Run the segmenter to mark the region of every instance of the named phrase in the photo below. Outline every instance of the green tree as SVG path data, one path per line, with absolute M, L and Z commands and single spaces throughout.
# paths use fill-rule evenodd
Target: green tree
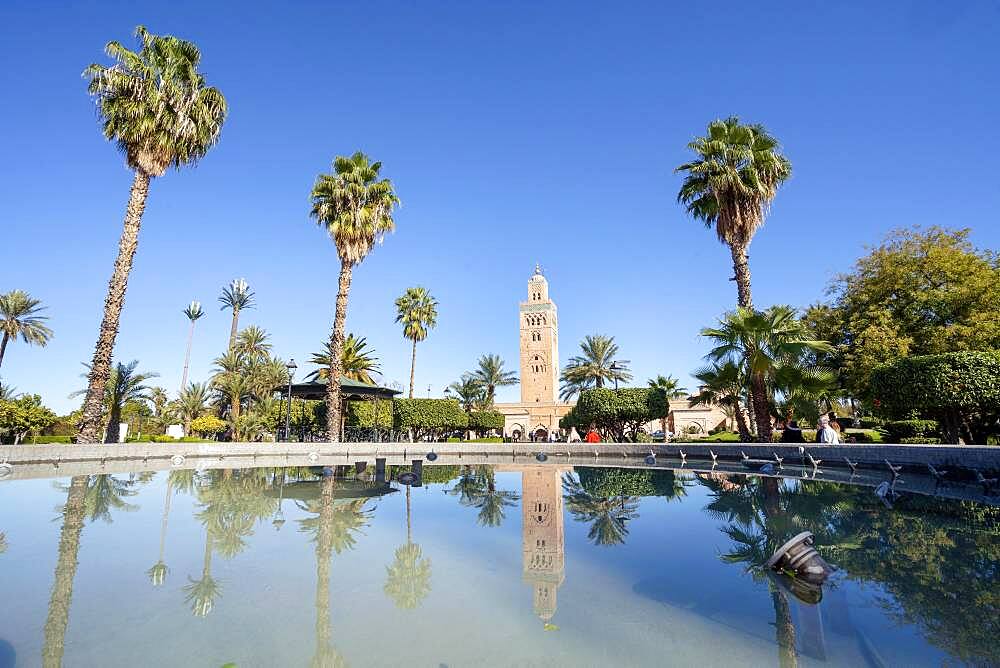
M 489 354 L 481 357 L 478 362 L 478 368 L 472 372 L 472 378 L 479 383 L 483 390 L 485 406 L 486 409 L 492 407 L 495 401 L 496 389 L 499 387 L 515 385 L 519 382 L 515 372 L 504 370 L 504 362 L 499 355 Z
M 411 497 L 409 484 L 406 489 L 406 509 L 407 543 L 396 549 L 393 563 L 386 567 L 387 577 L 384 587 L 385 594 L 401 609 L 416 609 L 430 592 L 431 561 L 423 556 L 420 546 L 412 542 Z
M 714 346 L 705 359 L 717 364 L 733 363 L 747 379 L 753 414 L 757 427 L 757 435 L 762 442 L 770 442 L 772 431 L 771 417 L 773 412 L 772 399 L 775 387 L 779 384 L 784 367 L 807 366 L 808 356 L 833 350 L 828 342 L 812 339 L 809 332 L 798 319 L 794 310 L 788 306 L 775 306 L 763 312 L 740 308 L 725 315 L 717 327 L 703 329 L 700 334 L 711 340 Z
M 588 538 L 597 546 L 612 546 L 624 543 L 628 535 L 627 523 L 638 517 L 638 497 L 623 495 L 608 497 L 594 496 L 583 486 L 579 477 L 571 473 L 565 473 L 562 480 L 564 498 L 571 515 L 575 520 L 589 524 Z
M 731 410 L 742 442 L 751 442 L 753 437 L 751 426 L 748 422 L 744 406 L 748 395 L 746 378 L 741 367 L 730 361 L 717 363 L 697 369 L 692 376 L 700 382 L 699 392 L 689 398 L 689 405 L 708 404 L 716 403 Z
M 33 298 L 26 292 L 19 290 L 14 290 L 4 294 L 0 294 L 0 329 L 2 333 L 0 340 L 0 367 L 3 361 L 8 342 L 20 337 L 23 342 L 30 345 L 38 345 L 44 347 L 52 337 L 52 330 L 44 324 L 49 318 L 39 313 L 46 308 L 41 305 L 41 301 Z
M 343 342 L 341 361 L 342 376 L 363 383 L 374 384 L 373 373 L 379 373 L 380 365 L 374 351 L 368 348 L 366 337 L 357 337 L 351 332 Z M 313 353 L 308 363 L 320 366 L 308 375 L 307 379 L 315 380 L 319 379 L 324 380 L 328 379 L 330 364 L 330 342 L 326 341 L 323 345 L 323 352 Z
M 227 111 L 226 100 L 216 88 L 207 86 L 198 68 L 202 54 L 193 43 L 171 36 L 156 36 L 140 25 L 135 32 L 142 45 L 140 51 L 131 51 L 115 40 L 107 44 L 106 52 L 115 62 L 110 66 L 93 64 L 83 72 L 89 81 L 89 91 L 96 99 L 105 137 L 116 142 L 134 175 L 117 257 L 108 288 L 103 317 L 90 369 L 90 379 L 85 399 L 78 443 L 95 443 L 100 441 L 105 391 L 111 372 L 111 360 L 129 275 L 138 241 L 138 234 L 151 180 L 164 174 L 167 168 L 196 163 L 218 140 Z
M 15 445 L 19 444 L 29 433 L 37 433 L 55 423 L 57 417 L 54 412 L 43 406 L 39 395 L 22 395 L 15 399 L 0 399 L 0 434 L 10 434 Z
M 148 380 L 158 377 L 158 372 L 137 372 L 138 360 L 134 360 L 128 363 L 117 363 L 112 371 L 106 387 L 102 408 L 102 420 L 107 418 L 104 443 L 117 443 L 119 439 L 119 429 L 122 418 L 122 411 L 129 402 L 145 403 L 151 400 L 150 392 L 151 388 L 145 384 Z M 70 398 L 84 394 L 89 395 L 90 388 L 71 393 Z M 93 379 L 92 370 L 83 377 Z M 86 411 L 86 399 L 84 409 Z
M 411 369 L 410 373 L 409 398 L 414 399 L 415 366 L 416 348 L 417 342 L 425 340 L 430 330 L 436 326 L 437 310 L 438 303 L 424 287 L 406 288 L 405 293 L 395 300 L 396 312 L 396 323 L 402 323 L 404 337 L 412 341 Z
M 399 201 L 390 180 L 379 178 L 382 162 L 371 162 L 365 154 L 359 151 L 350 157 L 337 156 L 334 161 L 334 173 L 318 175 L 310 195 L 312 201 L 311 216 L 327 229 L 336 247 L 341 266 L 339 276 L 334 321 L 330 339 L 330 350 L 341 350 L 345 339 L 345 321 L 353 268 L 370 253 L 374 245 L 394 229 L 393 210 Z M 338 441 L 340 437 L 342 405 L 339 382 L 329 382 L 326 395 L 328 439 Z M 340 356 L 331 355 L 328 378 L 339 379 L 342 373 Z
M 190 325 L 182 376 L 181 389 L 187 388 L 190 358 L 192 347 L 195 322 L 204 315 L 200 302 L 196 301 L 192 301 L 183 311 L 184 315 L 189 319 Z
M 661 429 L 666 439 L 667 425 L 667 416 L 670 411 L 670 401 L 682 398 L 686 396 L 687 390 L 679 385 L 680 381 L 671 375 L 665 376 L 659 375 L 654 378 L 647 381 L 649 388 L 660 393 L 663 397 L 666 404 L 667 412 L 661 419 Z
M 994 251 L 977 249 L 969 242 L 969 229 L 954 230 L 935 227 L 893 230 L 880 245 L 858 260 L 850 272 L 837 276 L 829 287 L 832 303 L 815 305 L 806 312 L 805 320 L 817 337 L 836 344 L 836 350 L 819 362 L 840 370 L 843 385 L 856 397 L 870 402 L 870 376 L 873 369 L 905 356 L 937 354 L 951 352 L 1000 349 L 1000 256 Z
M 213 415 L 204 415 L 191 421 L 189 425 L 190 430 L 206 437 L 214 436 L 224 431 L 226 427 L 226 423 L 222 420 Z
M 462 375 L 459 381 L 454 382 L 449 385 L 447 389 L 454 394 L 465 411 L 468 412 L 484 407 L 486 403 L 484 389 L 480 381 L 473 375 L 468 373 Z
M 561 383 L 560 397 L 564 400 L 570 400 L 586 388 L 603 388 L 606 382 L 628 382 L 633 378 L 626 364 L 614 364 L 619 351 L 613 337 L 602 335 L 591 335 L 585 337 L 581 344 L 582 355 L 571 357 L 560 377 Z
M 242 278 L 232 280 L 231 284 L 223 288 L 219 301 L 222 305 L 219 310 L 231 309 L 232 316 L 230 336 L 227 350 L 232 350 L 236 343 L 238 328 L 239 316 L 242 310 L 252 308 L 254 304 L 255 293 L 250 288 L 246 280 Z
M 196 419 L 202 416 L 207 409 L 207 405 L 209 398 L 209 389 L 206 383 L 190 383 L 180 392 L 177 403 L 177 413 L 183 424 L 185 436 L 190 433 L 191 423 Z
M 778 141 L 760 124 L 742 124 L 736 116 L 721 120 L 715 120 L 708 125 L 707 134 L 692 141 L 687 147 L 695 154 L 695 159 L 678 167 L 675 171 L 686 173 L 677 199 L 692 217 L 703 222 L 707 228 L 714 228 L 719 240 L 730 248 L 738 291 L 739 307 L 752 308 L 751 282 L 747 251 L 755 233 L 764 223 L 765 215 L 779 188 L 791 175 L 791 164 L 779 151 Z

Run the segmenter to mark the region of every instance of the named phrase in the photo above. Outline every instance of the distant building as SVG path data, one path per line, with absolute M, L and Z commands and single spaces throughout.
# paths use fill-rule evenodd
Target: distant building
M 533 608 L 536 615 L 545 622 L 549 622 L 557 610 L 557 593 L 565 578 L 565 550 L 563 500 L 561 482 L 562 474 L 574 469 L 546 466 L 530 466 L 522 469 L 522 540 L 523 556 L 522 579 L 533 587 Z

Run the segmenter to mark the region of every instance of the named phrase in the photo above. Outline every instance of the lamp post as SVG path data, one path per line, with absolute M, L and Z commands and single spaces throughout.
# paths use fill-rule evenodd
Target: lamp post
M 626 365 L 631 362 L 628 360 L 613 360 L 609 368 L 613 372 L 615 372 L 628 369 Z M 618 376 L 616 372 L 614 380 L 615 382 L 615 390 L 618 391 Z
M 291 358 L 286 365 L 288 372 L 288 383 L 287 406 L 284 435 L 285 441 L 289 441 L 290 425 L 291 399 L 291 391 L 292 381 L 295 370 L 297 367 L 293 358 Z

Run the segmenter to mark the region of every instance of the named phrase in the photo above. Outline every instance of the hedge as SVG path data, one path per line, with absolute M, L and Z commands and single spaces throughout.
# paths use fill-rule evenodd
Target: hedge
M 505 419 L 503 414 L 493 411 L 474 411 L 468 414 L 468 429 L 480 432 L 493 429 L 502 430 L 505 424 Z
M 871 385 L 876 412 L 891 419 L 907 419 L 915 416 L 939 421 L 944 442 L 959 443 L 960 437 L 970 443 L 986 443 L 991 433 L 995 433 L 997 420 L 1000 415 L 1000 352 L 961 352 L 903 358 L 887 365 L 880 366 L 872 372 Z
M 905 437 L 898 440 L 899 444 L 941 444 L 941 439 L 937 437 Z
M 592 423 L 610 439 L 623 442 L 627 438 L 634 439 L 640 427 L 647 422 L 665 417 L 668 413 L 669 409 L 663 393 L 649 388 L 623 388 L 617 389 L 596 388 L 583 391 L 573 409 L 560 420 L 560 427 L 567 429 L 574 427 L 585 430 Z
M 393 403 L 393 429 L 405 431 L 412 430 L 418 435 L 445 430 L 464 429 L 468 427 L 469 421 L 468 414 L 462 409 L 457 400 L 439 399 L 395 399 Z
M 347 403 L 346 418 L 346 426 L 364 428 L 373 428 L 377 427 L 387 429 L 393 427 L 393 415 L 394 401 L 352 401 Z
M 61 435 L 41 435 L 34 438 L 29 438 L 33 444 L 70 444 L 74 442 L 75 436 Z
M 939 436 L 939 425 L 937 421 L 933 420 L 903 420 L 891 421 L 886 424 L 884 428 L 888 435 L 890 442 L 899 443 L 903 443 L 903 439 L 937 437 Z

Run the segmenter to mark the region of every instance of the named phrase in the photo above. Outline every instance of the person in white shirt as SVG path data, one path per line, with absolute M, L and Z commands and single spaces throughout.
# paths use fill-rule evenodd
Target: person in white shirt
M 819 434 L 818 442 L 825 444 L 839 444 L 839 438 L 837 433 L 830 425 L 829 418 L 826 416 L 821 416 L 819 423 Z

